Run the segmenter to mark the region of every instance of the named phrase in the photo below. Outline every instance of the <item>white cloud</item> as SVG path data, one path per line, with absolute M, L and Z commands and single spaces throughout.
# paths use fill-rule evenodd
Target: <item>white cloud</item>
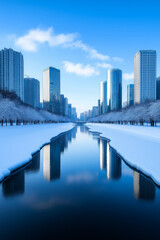
M 84 66 L 83 64 L 79 63 L 75 64 L 71 62 L 66 61 L 62 62 L 64 63 L 64 67 L 66 71 L 66 72 L 71 73 L 73 73 L 77 75 L 88 77 L 95 75 L 99 75 L 99 72 L 93 67 L 88 64 L 89 65 Z
M 113 68 L 113 66 L 111 64 L 107 63 L 99 63 L 98 62 L 97 67 L 107 69 Z
M 113 57 L 114 62 L 115 61 L 122 62 L 125 60 L 123 58 L 117 57 Z
M 105 55 L 104 55 L 100 53 L 95 49 L 84 43 L 80 40 L 74 42 L 69 46 L 73 47 L 78 48 L 88 53 L 91 58 L 94 59 L 103 60 L 101 61 L 109 60 L 110 58 L 109 56 Z
M 124 73 L 123 75 L 123 79 L 126 80 L 130 80 L 134 79 L 134 72 L 130 73 Z
M 51 27 L 46 30 L 43 30 L 39 28 L 30 30 L 26 35 L 20 37 L 15 39 L 15 45 L 16 45 L 22 49 L 28 51 L 37 51 L 39 45 L 42 44 L 47 43 L 52 47 L 58 46 L 74 48 L 80 49 L 85 52 L 89 54 L 89 57 L 93 59 L 97 59 L 103 61 L 108 60 L 111 58 L 108 56 L 100 53 L 95 49 L 84 43 L 80 40 L 77 40 L 77 35 L 76 33 L 68 34 L 60 34 L 56 35 L 54 32 L 52 27 Z
M 51 27 L 46 30 L 42 30 L 38 28 L 33 30 L 31 30 L 25 35 L 16 39 L 15 41 L 15 45 L 19 46 L 22 49 L 28 51 L 37 51 L 38 45 L 40 44 L 47 43 L 51 46 L 57 46 L 65 44 L 71 42 L 75 39 L 75 34 L 64 34 L 54 35 L 53 32 L 53 28 Z
M 91 58 L 96 59 L 98 59 L 104 61 L 105 60 L 109 60 L 110 57 L 109 56 L 98 53 L 97 50 L 93 49 L 90 49 L 89 51 Z

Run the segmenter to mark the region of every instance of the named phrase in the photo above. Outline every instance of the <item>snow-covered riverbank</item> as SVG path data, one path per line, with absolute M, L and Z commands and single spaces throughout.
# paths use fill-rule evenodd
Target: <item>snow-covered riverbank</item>
M 29 162 L 32 158 L 32 154 L 39 150 L 43 145 L 50 142 L 51 138 L 55 137 L 62 133 L 67 131 L 73 128 L 73 123 L 56 123 L 54 124 L 43 124 L 37 125 L 15 126 L 0 127 L 0 182 L 6 177 L 13 171 Z
M 117 150 L 118 153 L 132 166 L 136 168 L 153 179 L 160 186 L 160 128 L 145 127 L 137 126 L 133 126 L 109 124 L 92 124 L 88 123 L 87 125 L 90 129 L 90 131 L 98 132 L 102 133 L 101 136 L 105 137 L 111 140 L 110 145 Z

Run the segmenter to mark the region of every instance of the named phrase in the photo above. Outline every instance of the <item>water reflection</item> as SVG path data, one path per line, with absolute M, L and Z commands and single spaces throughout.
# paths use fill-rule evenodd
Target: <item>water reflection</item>
M 59 179 L 60 177 L 60 158 L 61 148 L 60 144 L 57 143 L 57 141 L 53 141 L 50 145 L 46 145 L 43 149 L 43 175 L 46 180 L 50 181 L 54 179 Z
M 134 195 L 136 199 L 150 200 L 154 200 L 155 198 L 155 185 L 148 179 L 139 173 L 135 171 L 133 173 L 133 183 L 134 191 Z
M 73 130 L 64 135 L 62 135 L 55 140 L 51 141 L 51 143 L 50 144 L 43 147 L 43 173 L 44 179 L 48 180 L 49 181 L 59 179 L 61 174 L 61 152 L 62 154 L 67 147 L 68 149 L 68 142 L 71 142 L 73 137 L 74 139 L 76 138 L 77 128 L 74 128 Z
M 60 179 L 61 175 L 61 154 L 67 149 L 69 144 L 72 140 L 76 138 L 77 130 L 76 126 L 74 129 L 62 135 L 55 139 L 49 144 L 43 147 L 41 156 L 43 165 L 43 178 L 48 181 L 56 180 Z M 101 171 L 105 171 L 108 180 L 117 180 L 121 178 L 122 172 L 122 160 L 114 149 L 110 147 L 109 143 L 106 139 L 98 137 L 97 132 L 91 135 L 94 136 L 99 144 L 100 154 L 99 158 Z M 8 197 L 13 196 L 19 194 L 23 194 L 25 190 L 25 173 L 35 173 L 40 171 L 40 152 L 36 152 L 38 153 L 33 156 L 33 158 L 31 162 L 24 170 L 20 171 L 3 182 L 2 186 L 3 196 Z M 139 173 L 135 171 L 133 173 L 133 179 L 134 195 L 136 199 L 140 199 L 153 200 L 155 199 L 155 186 L 152 181 L 151 181 Z M 80 133 L 87 133 L 88 129 L 84 126 L 79 127 Z M 90 135 L 92 133 L 88 133 Z
M 40 169 L 40 151 L 38 152 L 34 155 L 30 164 L 25 168 L 25 172 L 38 172 Z
M 4 182 L 3 182 L 2 186 L 2 190 L 5 197 L 11 197 L 15 195 L 23 194 L 24 193 L 25 185 L 25 181 L 24 170 L 23 170 L 21 171 L 20 171 L 12 176 Z
M 106 169 L 107 163 L 107 141 L 100 139 L 100 168 L 101 170 Z
M 100 168 L 101 170 L 105 169 L 106 171 L 107 179 L 110 180 L 110 179 L 117 180 L 121 178 L 121 159 L 115 150 L 111 147 L 110 146 L 108 141 L 103 139 L 100 139 Z

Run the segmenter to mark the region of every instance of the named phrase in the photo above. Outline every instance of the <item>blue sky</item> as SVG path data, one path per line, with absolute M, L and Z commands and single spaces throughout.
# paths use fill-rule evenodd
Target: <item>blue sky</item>
M 0 0 L 0 7 L 1 11 L 0 20 L 0 48 L 9 47 L 22 52 L 24 56 L 25 74 L 38 79 L 42 82 L 42 70 L 49 66 L 53 66 L 61 70 L 61 91 L 77 109 L 79 113 L 90 108 L 97 103 L 99 96 L 99 82 L 106 80 L 107 68 L 113 67 L 122 69 L 123 73 L 123 101 L 126 101 L 126 85 L 133 82 L 134 60 L 134 54 L 141 49 L 153 49 L 157 50 L 158 61 L 157 62 L 157 75 L 159 75 L 160 60 L 159 62 L 160 34 L 159 28 L 160 24 L 160 18 L 159 11 L 160 3 L 154 0 L 150 1 L 142 1 L 133 0 L 128 1 L 86 0 L 77 1 L 69 0 L 25 0 L 13 0 L 15 1 L 8 0 L 4 1 Z

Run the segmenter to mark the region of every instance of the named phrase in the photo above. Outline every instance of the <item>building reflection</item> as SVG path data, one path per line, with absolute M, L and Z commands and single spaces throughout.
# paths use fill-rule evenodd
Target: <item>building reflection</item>
M 106 141 L 102 139 L 100 139 L 100 168 L 101 170 L 106 169 L 107 161 L 107 141 Z
M 25 172 L 38 172 L 40 169 L 40 151 L 38 152 L 34 155 L 33 155 L 31 163 L 25 168 Z
M 25 181 L 24 170 L 22 171 L 20 171 L 12 176 L 10 178 L 3 182 L 2 187 L 3 195 L 6 197 L 11 197 L 15 195 L 23 194 L 24 193 L 25 185 Z
M 43 151 L 43 173 L 44 179 L 48 180 L 49 181 L 60 178 L 60 158 L 61 148 L 60 144 L 57 143 L 57 139 L 56 141 L 51 142 L 51 144 L 44 146 Z
M 89 128 L 84 125 L 83 125 L 81 126 L 80 127 L 80 132 L 83 133 L 87 133 L 88 135 L 88 132 Z
M 117 180 L 121 178 L 121 159 L 118 155 L 116 151 L 111 147 L 110 146 L 108 141 L 103 139 L 100 139 L 100 168 L 101 170 L 105 169 L 106 171 L 107 179 L 110 180 L 110 179 Z
M 136 199 L 150 200 L 154 200 L 155 198 L 155 186 L 153 182 L 152 182 L 144 176 L 139 173 L 135 171 L 133 173 L 133 181 L 134 195 Z
M 59 136 L 56 140 L 50 141 L 52 142 L 48 145 L 44 146 L 42 150 L 43 152 L 43 173 L 44 179 L 48 180 L 49 181 L 59 179 L 61 174 L 61 152 L 62 154 L 67 147 L 68 149 L 68 142 L 72 142 L 72 138 L 76 138 L 77 128 L 74 128 L 74 129 L 68 132 L 67 134 Z

